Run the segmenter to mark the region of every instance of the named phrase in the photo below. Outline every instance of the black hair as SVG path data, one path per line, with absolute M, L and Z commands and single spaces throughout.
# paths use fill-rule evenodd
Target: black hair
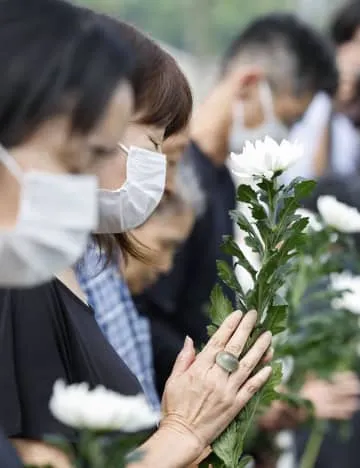
M 330 34 L 331 38 L 338 46 L 343 44 L 353 39 L 354 35 L 356 31 L 360 26 L 360 0 L 347 2 L 341 9 L 337 11 L 334 17 L 330 26 Z
M 98 21 L 98 16 L 90 10 L 74 6 L 63 0 L 0 0 L 0 61 L 1 65 L 0 84 L 0 143 L 6 147 L 13 147 L 25 141 L 41 123 L 62 112 L 68 112 L 71 117 L 71 132 L 75 133 L 86 134 L 93 128 L 102 116 L 113 93 L 122 80 L 129 78 L 132 68 L 132 55 L 130 46 L 121 41 L 121 34 L 113 35 Z
M 294 84 L 293 91 L 297 94 L 309 91 L 314 93 L 318 91 L 324 91 L 332 95 L 336 92 L 338 81 L 338 76 L 334 54 L 331 45 L 316 31 L 295 16 L 290 14 L 275 13 L 260 17 L 246 27 L 232 42 L 224 55 L 223 64 L 223 71 L 226 72 L 233 62 L 245 54 L 248 58 L 248 62 L 260 65 L 262 61 L 268 64 L 266 72 L 270 72 L 269 81 L 275 87 L 282 84 L 275 82 L 290 78 L 286 76 L 286 69 L 291 63 L 291 79 Z M 271 71 L 274 75 L 272 80 Z

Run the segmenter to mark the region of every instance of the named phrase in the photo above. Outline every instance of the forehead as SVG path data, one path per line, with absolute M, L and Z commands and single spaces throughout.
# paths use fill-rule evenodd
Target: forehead
M 92 132 L 90 139 L 95 142 L 102 142 L 110 144 L 116 144 L 122 137 L 126 129 L 133 110 L 134 98 L 132 88 L 128 82 L 121 82 L 118 86 L 113 94 L 105 111 L 104 114 Z

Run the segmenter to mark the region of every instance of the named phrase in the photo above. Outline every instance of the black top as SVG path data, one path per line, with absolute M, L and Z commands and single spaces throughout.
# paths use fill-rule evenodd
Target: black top
M 206 209 L 203 215 L 198 218 L 189 237 L 180 249 L 175 259 L 173 268 L 170 274 L 164 277 L 152 288 L 143 295 L 135 298 L 139 311 L 153 320 L 153 330 L 160 325 L 159 320 L 163 322 L 168 331 L 173 330 L 180 340 L 168 339 L 168 332 L 164 336 L 164 342 L 168 340 L 172 347 L 177 343 L 177 349 L 170 349 L 167 358 L 171 355 L 175 357 L 182 345 L 185 335 L 190 335 L 198 346 L 207 340 L 207 334 L 206 327 L 208 323 L 206 309 L 211 291 L 217 280 L 216 259 L 222 259 L 232 264 L 232 259 L 221 251 L 222 235 L 233 234 L 233 223 L 229 216 L 229 211 L 235 208 L 236 199 L 234 183 L 228 169 L 225 165 L 215 166 L 207 155 L 203 153 L 197 145 L 192 142 L 184 155 L 194 167 L 205 195 Z M 155 366 L 158 368 L 164 364 L 156 362 L 156 356 L 165 359 L 164 343 L 157 337 L 153 342 L 155 357 Z M 173 363 L 173 357 L 166 365 L 164 371 L 165 378 Z M 225 288 L 227 294 L 235 303 L 233 293 Z M 163 326 L 157 329 L 160 336 L 163 331 Z M 156 346 L 160 345 L 162 349 L 157 352 Z
M 54 383 L 58 378 L 70 383 L 88 382 L 91 387 L 101 384 L 107 388 L 126 395 L 141 393 L 141 388 L 136 378 L 125 365 L 103 335 L 95 320 L 92 309 L 85 304 L 62 283 L 58 280 L 54 280 L 49 283 L 31 289 L 13 290 L 0 288 L 0 423 L 8 437 L 41 439 L 45 434 L 63 434 L 72 439 L 74 434 L 72 430 L 64 426 L 52 417 L 48 405 Z

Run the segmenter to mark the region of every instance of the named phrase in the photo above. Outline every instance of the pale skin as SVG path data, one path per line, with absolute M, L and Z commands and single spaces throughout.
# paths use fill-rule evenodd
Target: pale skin
M 319 379 L 314 376 L 309 376 L 300 392 L 300 396 L 305 399 L 310 401 L 313 405 L 316 417 L 323 420 L 349 420 L 359 408 L 360 386 L 359 380 L 355 374 L 351 372 L 342 372 L 335 375 L 329 381 L 325 380 Z M 307 411 L 289 407 L 286 403 L 279 401 L 275 401 L 265 415 L 260 418 L 259 423 L 262 428 L 272 431 L 278 431 L 286 429 L 292 429 L 305 422 L 308 417 Z M 286 388 L 281 389 L 286 393 Z

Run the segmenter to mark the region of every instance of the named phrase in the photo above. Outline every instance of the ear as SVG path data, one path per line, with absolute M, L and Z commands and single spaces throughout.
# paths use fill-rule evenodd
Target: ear
M 263 69 L 259 67 L 255 66 L 241 66 L 236 68 L 233 72 L 233 78 L 236 89 L 236 97 L 244 99 L 250 96 L 257 88 L 259 82 L 263 79 L 264 73 Z

